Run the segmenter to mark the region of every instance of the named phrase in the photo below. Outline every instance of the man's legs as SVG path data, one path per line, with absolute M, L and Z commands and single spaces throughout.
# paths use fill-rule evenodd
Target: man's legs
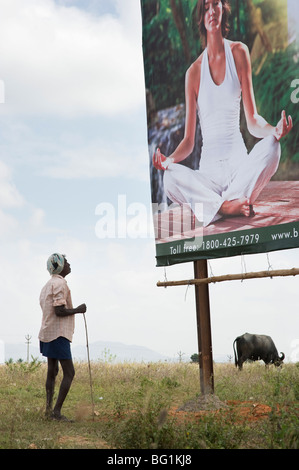
M 61 409 L 70 387 L 75 374 L 75 372 L 72 360 L 59 360 L 63 371 L 63 378 L 60 386 L 59 393 L 54 409 L 52 414 L 53 397 L 54 397 L 55 380 L 58 373 L 58 359 L 48 358 L 48 368 L 46 384 L 46 415 L 51 416 L 57 419 L 61 419 Z
M 55 380 L 58 373 L 58 359 L 48 358 L 48 367 L 46 383 L 46 415 L 50 415 L 52 411 L 53 397 L 54 396 Z
M 68 359 L 66 360 L 61 360 L 59 361 L 61 365 L 63 372 L 63 376 L 59 391 L 58 397 L 53 411 L 53 418 L 58 419 L 64 419 L 61 415 L 61 410 L 62 406 L 71 386 L 75 373 L 74 367 L 72 359 Z

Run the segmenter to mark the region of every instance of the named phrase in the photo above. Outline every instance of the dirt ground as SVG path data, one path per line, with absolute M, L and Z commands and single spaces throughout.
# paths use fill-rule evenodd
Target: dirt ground
M 236 421 L 240 423 L 247 422 L 255 422 L 259 420 L 267 419 L 272 410 L 270 406 L 253 401 L 232 401 L 222 402 L 216 395 L 209 395 L 206 397 L 198 397 L 185 403 L 181 406 L 172 406 L 169 410 L 165 411 L 165 419 L 168 417 L 183 421 L 198 421 L 207 415 L 212 414 L 216 417 L 221 413 L 233 414 Z M 108 443 L 100 439 L 89 439 L 83 436 L 61 435 L 59 438 L 59 443 L 62 448 L 77 447 L 103 449 L 111 449 Z M 102 419 L 99 413 L 96 413 L 94 417 L 95 422 Z M 36 448 L 33 443 L 29 448 Z M 128 413 L 135 413 L 133 411 Z M 123 419 L 119 417 L 118 419 Z
M 268 405 L 252 401 L 236 401 L 238 400 L 223 402 L 215 395 L 210 396 L 196 398 L 187 402 L 179 408 L 173 407 L 169 410 L 169 414 L 174 417 L 176 416 L 181 418 L 200 419 L 201 417 L 210 413 L 219 414 L 220 410 L 232 413 L 232 412 L 243 421 L 251 422 L 267 418 L 272 410 L 272 408 Z

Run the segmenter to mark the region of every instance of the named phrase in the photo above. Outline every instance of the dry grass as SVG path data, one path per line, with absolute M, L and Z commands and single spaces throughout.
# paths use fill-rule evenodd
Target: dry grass
M 15 364 L 0 367 L 0 448 L 34 448 L 38 449 L 73 448 L 178 449 L 219 448 L 225 449 L 238 448 L 298 448 L 299 438 L 298 424 L 299 368 L 296 364 L 286 364 L 281 370 L 271 367 L 267 371 L 262 364 L 246 364 L 242 373 L 231 364 L 216 364 L 214 368 L 215 376 L 215 397 L 226 406 L 186 412 L 176 411 L 190 400 L 199 403 L 199 373 L 197 365 L 188 363 L 114 364 L 98 362 L 92 364 L 93 392 L 95 407 L 95 416 L 91 415 L 91 405 L 88 366 L 84 363 L 77 363 L 75 379 L 63 410 L 64 414 L 74 419 L 75 423 L 59 423 L 46 420 L 44 416 L 46 365 L 41 363 L 36 367 Z

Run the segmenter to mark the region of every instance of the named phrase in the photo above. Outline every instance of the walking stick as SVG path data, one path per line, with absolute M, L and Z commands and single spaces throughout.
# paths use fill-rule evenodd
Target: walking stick
M 89 352 L 88 335 L 87 328 L 87 324 L 85 315 L 83 312 L 84 323 L 85 323 L 86 341 L 87 352 L 88 362 L 89 373 L 90 385 L 91 400 L 92 406 L 92 411 L 93 421 L 94 419 L 95 412 L 94 407 L 94 400 L 93 395 L 92 380 L 91 369 Z

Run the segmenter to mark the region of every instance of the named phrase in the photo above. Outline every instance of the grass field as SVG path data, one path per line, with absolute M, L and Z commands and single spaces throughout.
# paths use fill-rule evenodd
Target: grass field
M 62 413 L 75 420 L 72 424 L 47 420 L 44 415 L 46 364 L 35 361 L 28 363 L 13 363 L 0 366 L 0 449 L 206 449 L 299 449 L 299 364 L 285 364 L 280 370 L 271 366 L 268 370 L 260 363 L 245 364 L 243 371 L 238 371 L 231 363 L 214 365 L 215 381 L 215 399 L 210 400 L 204 408 L 194 412 L 194 403 L 200 403 L 199 392 L 199 370 L 196 364 L 188 363 L 114 364 L 102 362 L 96 362 L 91 364 L 95 413 L 92 417 L 90 388 L 88 367 L 86 363 L 75 363 L 76 375 Z M 193 403 L 192 411 L 176 411 L 186 403 Z M 57 387 L 62 378 L 59 373 Z

